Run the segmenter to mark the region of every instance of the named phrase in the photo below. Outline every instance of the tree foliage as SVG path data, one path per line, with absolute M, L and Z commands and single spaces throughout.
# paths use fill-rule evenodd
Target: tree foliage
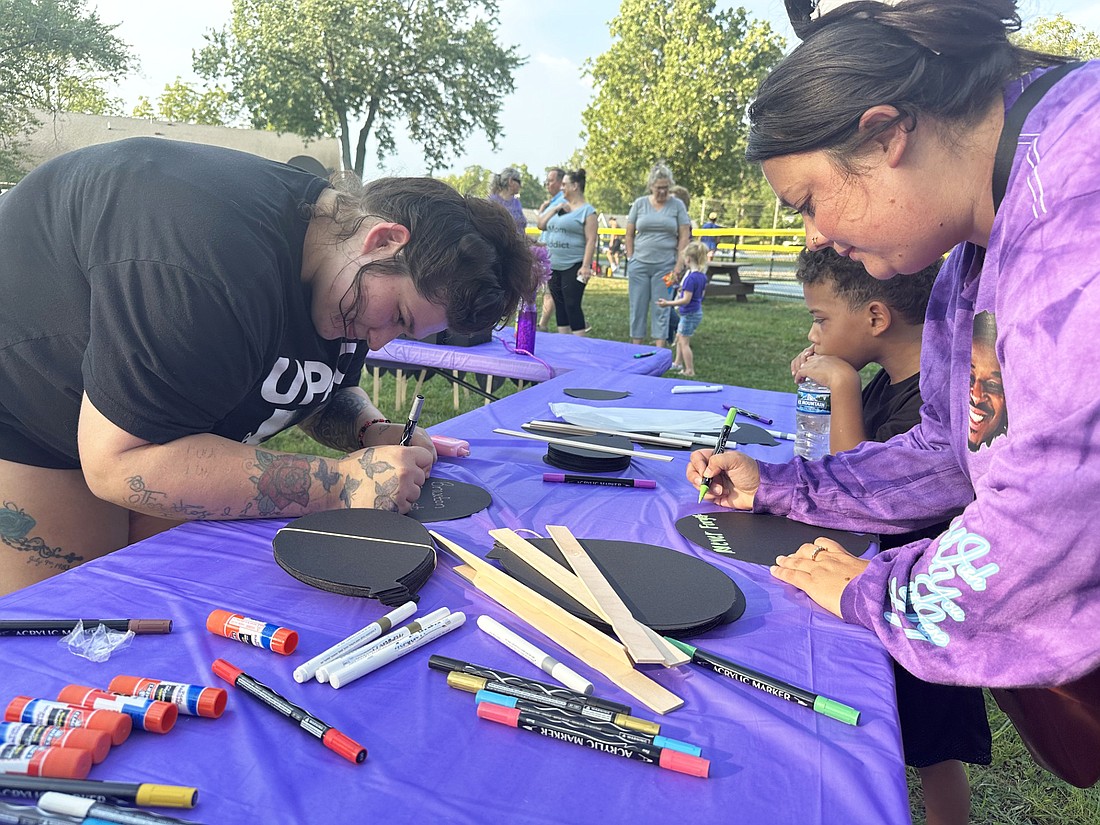
M 497 6 L 493 0 L 259 0 L 234 0 L 230 24 L 206 35 L 207 45 L 194 57 L 195 72 L 209 80 L 228 79 L 232 98 L 250 112 L 253 127 L 290 132 L 306 137 L 340 137 L 344 166 L 362 175 L 368 137 L 374 138 L 379 159 L 394 151 L 396 131 L 403 128 L 423 150 L 427 171 L 443 166 L 474 128 L 482 129 L 494 145 L 502 130 L 499 118 L 502 99 L 514 90 L 513 73 L 523 62 L 514 47 L 504 48 L 496 42 Z M 363 123 L 356 136 L 352 134 L 353 122 Z
M 115 26 L 104 24 L 95 10 L 86 11 L 84 0 L 0 0 L 0 177 L 11 177 L 18 173 L 19 142 L 36 123 L 32 110 L 111 113 L 121 104 L 107 97 L 100 84 L 123 76 L 133 63 L 127 45 L 113 34 Z
M 1096 33 L 1075 24 L 1059 13 L 1053 18 L 1037 17 L 1012 38 L 1016 44 L 1038 51 L 1084 59 L 1093 59 L 1100 58 L 1100 38 Z
M 158 117 L 169 122 L 219 126 L 230 125 L 239 115 L 239 109 L 230 99 L 229 93 L 219 86 L 200 89 L 193 84 L 183 82 L 178 76 L 173 84 L 166 84 L 154 107 L 148 97 L 141 96 L 132 113 L 133 117 L 148 118 Z
M 496 170 L 491 170 L 476 164 L 466 167 L 460 174 L 442 175 L 437 177 L 463 194 L 479 197 L 487 197 L 490 191 L 492 175 L 509 165 L 518 171 L 521 177 L 520 201 L 524 207 L 535 208 L 546 198 L 546 191 L 543 185 L 544 176 L 530 173 L 526 164 L 507 164 Z
M 743 8 L 715 12 L 715 0 L 622 0 L 618 16 L 610 23 L 612 47 L 586 66 L 596 88 L 594 99 L 582 115 L 587 137 L 585 152 L 591 177 L 598 180 L 602 196 L 617 199 L 605 207 L 619 210 L 642 192 L 648 168 L 656 161 L 667 161 L 676 179 L 697 196 L 717 191 L 736 190 L 760 175 L 744 161 L 745 108 L 760 81 L 780 59 L 785 43 L 766 22 L 751 20 Z

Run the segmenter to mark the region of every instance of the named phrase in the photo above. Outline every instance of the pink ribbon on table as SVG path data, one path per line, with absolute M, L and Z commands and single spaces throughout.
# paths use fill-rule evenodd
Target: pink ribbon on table
M 500 336 L 494 335 L 495 340 L 501 343 L 507 351 L 511 353 L 530 357 L 546 368 L 548 374 L 548 378 L 554 378 L 556 373 L 553 367 L 527 350 L 519 349 L 512 343 Z

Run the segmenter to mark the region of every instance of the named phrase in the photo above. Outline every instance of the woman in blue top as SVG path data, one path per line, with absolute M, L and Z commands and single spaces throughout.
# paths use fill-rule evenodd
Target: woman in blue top
M 630 333 L 633 343 L 642 344 L 646 333 L 646 320 L 653 306 L 649 326 L 655 346 L 662 347 L 667 345 L 670 309 L 656 307 L 655 301 L 666 294 L 663 277 L 675 267 L 679 253 L 690 240 L 690 220 L 685 205 L 678 199 L 670 196 L 670 189 L 674 182 L 667 166 L 656 164 L 649 173 L 648 183 L 650 194 L 637 199 L 629 210 L 625 235 L 630 313 Z
M 543 230 L 542 241 L 549 252 L 552 271 L 549 287 L 554 303 L 558 332 L 584 336 L 587 332 L 582 305 L 583 294 L 590 275 L 597 237 L 597 219 L 595 210 L 584 198 L 586 175 L 584 168 L 565 173 L 562 185 L 564 200 L 550 207 L 539 215 L 538 227 Z

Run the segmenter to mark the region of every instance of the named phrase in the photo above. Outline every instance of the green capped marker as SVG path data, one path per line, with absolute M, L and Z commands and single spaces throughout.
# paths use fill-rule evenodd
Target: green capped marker
M 725 449 L 725 445 L 734 424 L 738 410 L 736 407 L 730 407 L 722 429 L 718 437 L 717 443 L 713 452 L 712 457 L 721 454 Z M 698 502 L 702 502 L 709 489 L 712 479 L 709 477 L 704 476 L 701 481 Z
M 667 641 L 691 657 L 694 663 L 707 667 L 719 674 L 751 686 L 757 689 L 788 701 L 811 709 L 823 715 L 853 726 L 858 724 L 861 712 L 842 703 L 789 684 L 672 638 L 665 637 Z

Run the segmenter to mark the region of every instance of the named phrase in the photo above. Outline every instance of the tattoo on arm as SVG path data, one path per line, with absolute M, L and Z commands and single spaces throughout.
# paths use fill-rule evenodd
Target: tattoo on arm
M 399 486 L 399 482 L 396 476 L 387 481 L 376 484 L 376 495 L 373 505 L 373 509 L 394 511 L 398 510 L 396 499 L 396 494 Z
M 303 508 L 308 507 L 310 500 L 310 491 L 312 472 L 311 460 L 306 456 L 294 454 L 278 454 L 256 449 L 256 463 L 260 474 L 249 478 L 257 487 L 256 499 L 261 517 L 280 513 L 288 506 L 296 504 Z
M 321 410 L 315 415 L 298 424 L 300 428 L 320 443 L 331 448 L 347 452 L 353 452 L 361 449 L 358 443 L 358 422 L 361 412 L 369 406 L 369 402 L 359 393 L 337 390 Z
M 367 477 L 373 479 L 376 473 L 378 474 L 395 470 L 393 465 L 383 460 L 374 461 L 373 456 L 374 449 L 367 449 L 358 460 L 359 463 Z

